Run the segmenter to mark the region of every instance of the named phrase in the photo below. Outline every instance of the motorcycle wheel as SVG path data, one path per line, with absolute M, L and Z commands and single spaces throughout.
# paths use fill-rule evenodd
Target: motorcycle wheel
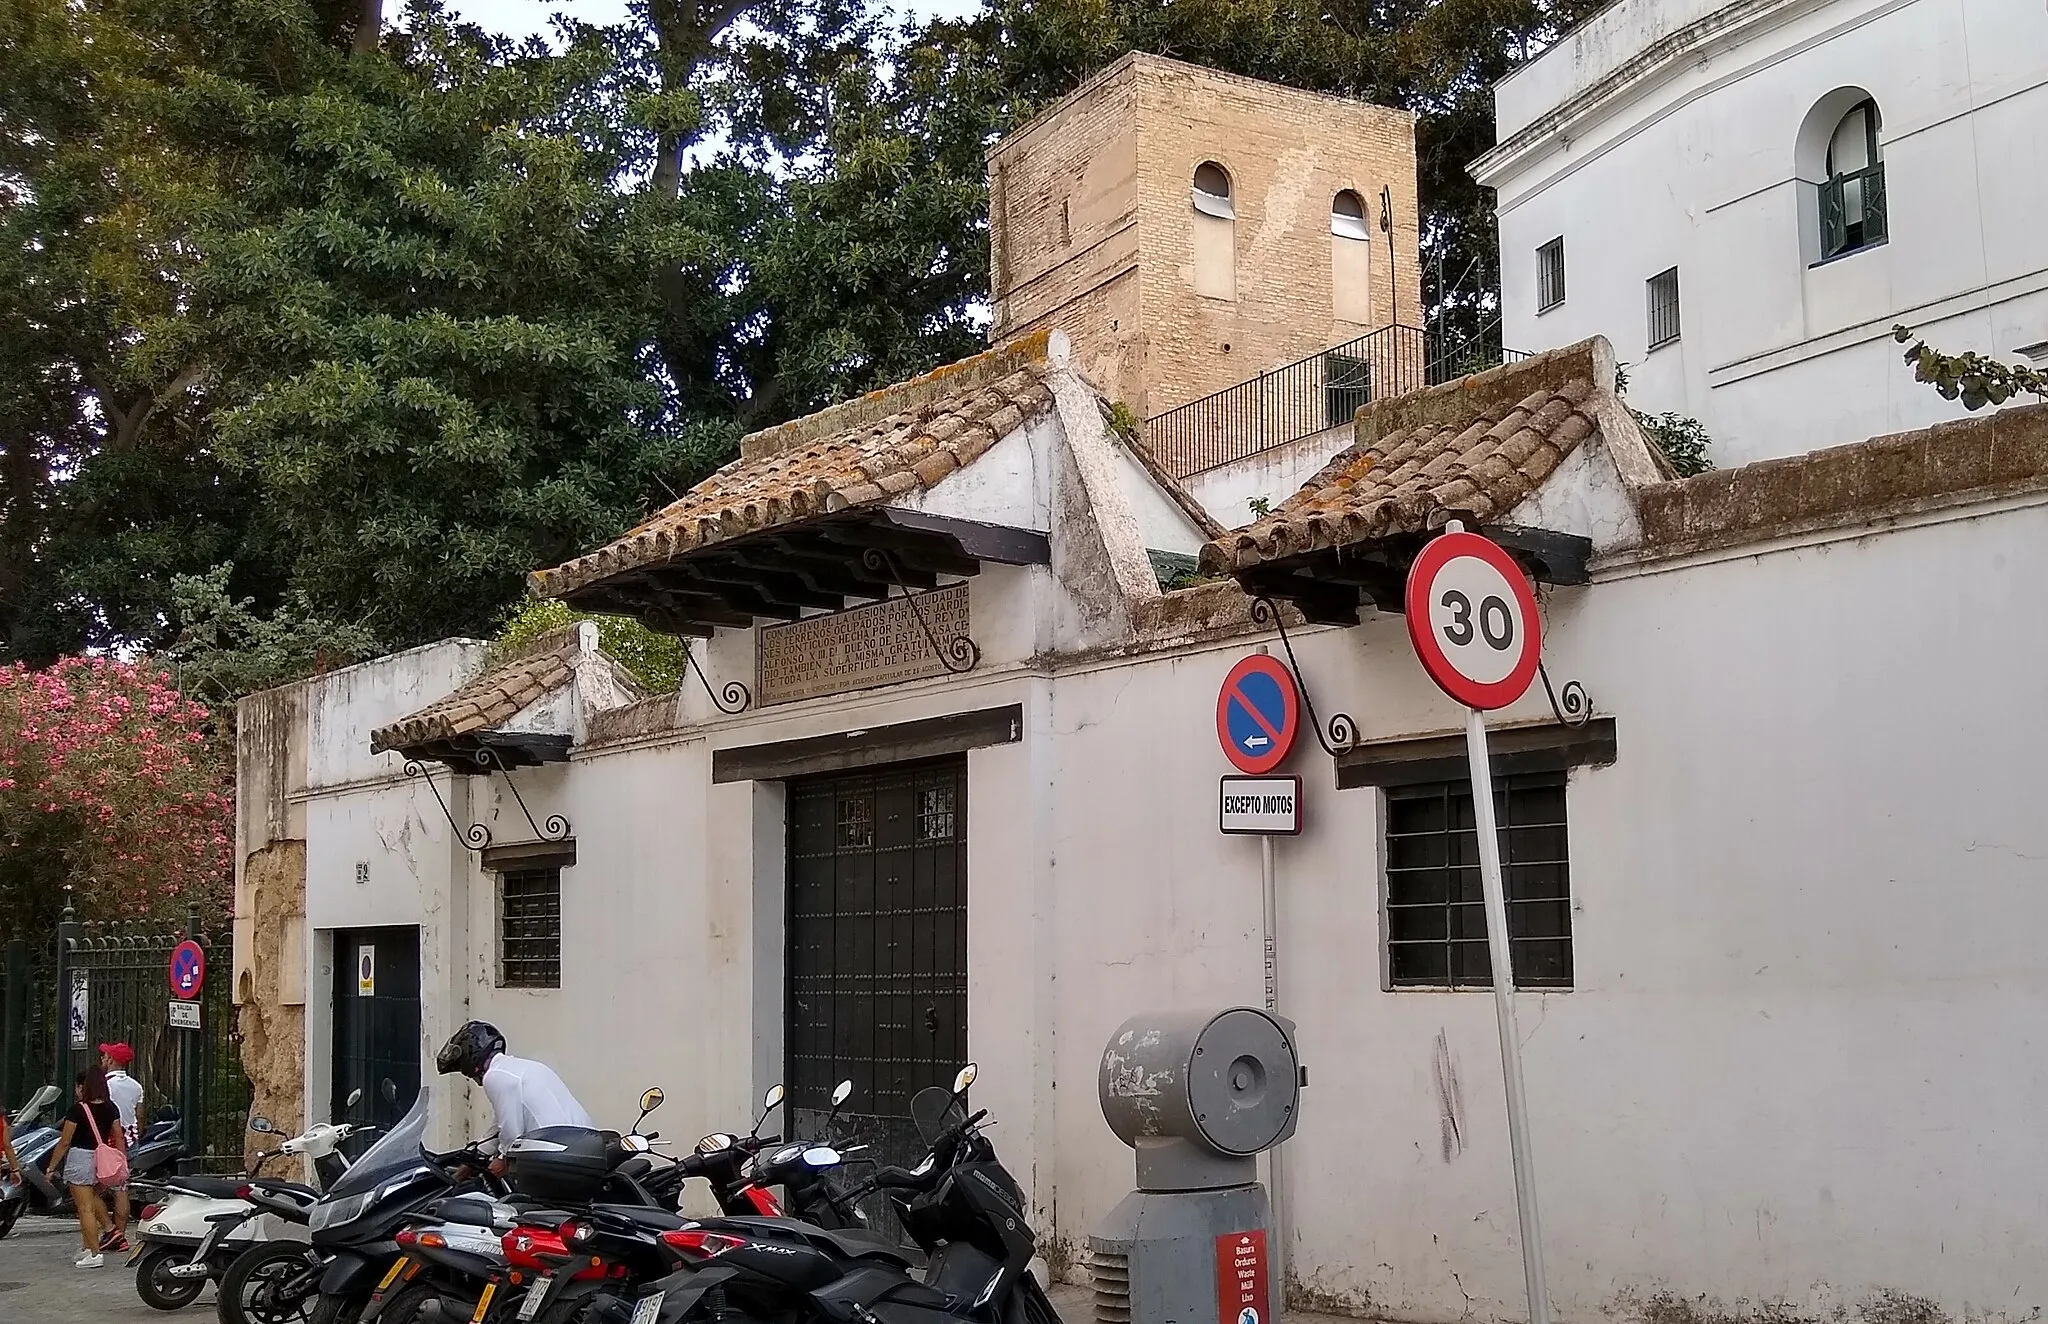
M 429 1282 L 413 1283 L 394 1296 L 378 1315 L 379 1324 L 415 1324 L 422 1310 L 428 1303 L 437 1299 L 446 1299 L 446 1295 L 439 1285 Z M 469 1318 L 471 1307 L 463 1307 L 458 1319 L 452 1319 L 444 1312 L 441 1317 L 445 1324 L 461 1324 Z
M 1022 1294 L 1025 1317 L 1029 1324 L 1063 1324 L 1058 1314 L 1035 1276 L 1027 1270 L 1019 1287 Z
M 176 1311 L 192 1305 L 206 1285 L 206 1277 L 182 1278 L 170 1276 L 169 1269 L 189 1261 L 189 1254 L 169 1246 L 156 1246 L 147 1251 L 136 1264 L 135 1283 L 138 1295 L 145 1304 L 159 1311 Z
M 314 1292 L 294 1300 L 278 1300 L 277 1287 L 307 1269 L 312 1251 L 304 1242 L 278 1241 L 258 1245 L 238 1256 L 221 1279 L 217 1308 L 220 1324 L 304 1324 L 313 1309 Z
M 309 1324 L 351 1324 L 358 1319 L 369 1299 L 368 1295 L 339 1296 L 322 1294 L 318 1297 L 311 1314 Z

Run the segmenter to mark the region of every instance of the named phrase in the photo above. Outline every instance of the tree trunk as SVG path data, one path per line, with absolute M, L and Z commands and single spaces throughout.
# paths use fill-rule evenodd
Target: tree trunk
M 358 56 L 374 54 L 378 50 L 381 36 L 382 0 L 360 0 L 360 11 L 352 43 L 352 52 Z

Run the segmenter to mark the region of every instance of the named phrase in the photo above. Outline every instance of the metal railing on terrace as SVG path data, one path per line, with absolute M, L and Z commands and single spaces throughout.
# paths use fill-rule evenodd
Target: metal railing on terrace
M 1452 342 L 1422 328 L 1394 324 L 1193 401 L 1144 421 L 1143 442 L 1175 478 L 1184 478 L 1349 422 L 1364 405 L 1530 356 L 1470 339 Z

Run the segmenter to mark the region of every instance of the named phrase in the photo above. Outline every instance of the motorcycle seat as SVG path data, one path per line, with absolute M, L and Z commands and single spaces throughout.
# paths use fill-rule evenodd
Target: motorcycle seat
M 254 1190 L 281 1197 L 290 1197 L 309 1205 L 320 1199 L 320 1193 L 309 1185 L 280 1178 L 258 1178 L 246 1183 Z
M 671 1212 L 658 1208 L 641 1205 L 604 1204 L 593 1206 L 591 1212 L 594 1217 L 612 1219 L 662 1231 L 667 1231 L 685 1226 L 691 1221 Z
M 223 1178 L 194 1175 L 183 1175 L 167 1178 L 164 1183 L 167 1188 L 211 1199 L 229 1200 L 238 1198 L 238 1190 L 244 1185 L 251 1184 L 237 1178 Z

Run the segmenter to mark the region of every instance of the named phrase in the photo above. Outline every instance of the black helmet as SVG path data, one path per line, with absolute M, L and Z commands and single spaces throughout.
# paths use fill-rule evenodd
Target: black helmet
M 438 1053 L 437 1068 L 440 1074 L 460 1073 L 478 1079 L 492 1057 L 506 1050 L 506 1040 L 494 1025 L 480 1021 L 469 1021 L 458 1029 Z

